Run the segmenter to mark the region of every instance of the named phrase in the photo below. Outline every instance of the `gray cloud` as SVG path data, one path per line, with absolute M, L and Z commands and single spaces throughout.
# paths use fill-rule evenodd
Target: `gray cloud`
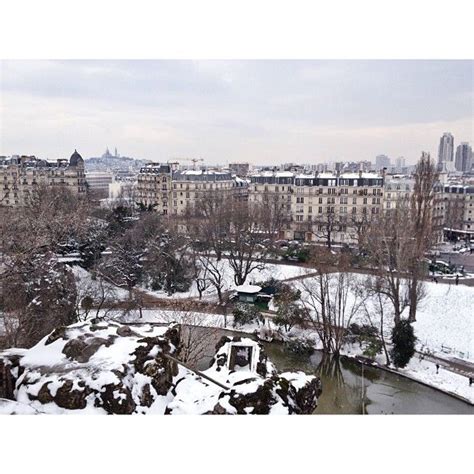
M 210 162 L 237 160 L 271 163 L 294 160 L 314 162 L 336 159 L 370 159 L 380 152 L 395 156 L 403 155 L 413 162 L 423 149 L 435 153 L 439 136 L 445 131 L 452 131 L 457 141 L 473 141 L 473 61 L 467 61 L 192 61 L 1 61 L 0 66 L 0 154 L 29 153 L 52 157 L 64 156 L 76 147 L 86 156 L 98 155 L 107 146 L 116 146 L 125 154 L 162 161 L 182 154 L 201 156 Z

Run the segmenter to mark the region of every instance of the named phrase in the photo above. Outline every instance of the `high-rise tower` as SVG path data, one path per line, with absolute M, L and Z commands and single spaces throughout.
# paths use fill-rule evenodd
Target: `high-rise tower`
M 454 148 L 454 138 L 451 133 L 445 132 L 440 140 L 438 155 L 438 169 L 441 171 L 454 171 L 454 164 L 453 160 Z

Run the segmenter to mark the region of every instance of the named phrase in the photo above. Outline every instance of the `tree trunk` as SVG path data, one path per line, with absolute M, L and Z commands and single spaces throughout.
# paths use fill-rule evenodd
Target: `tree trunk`
M 236 285 L 239 286 L 244 284 L 246 279 L 246 277 L 244 277 L 240 274 L 237 274 L 237 272 L 234 276 L 234 280 Z
M 416 315 L 418 299 L 417 290 L 418 292 L 418 277 L 413 277 L 410 288 L 409 293 L 410 291 L 410 296 L 409 315 L 408 320 L 411 324 L 412 323 L 416 321 Z
M 380 334 L 385 355 L 386 359 L 386 366 L 390 366 L 390 359 L 385 340 L 383 332 L 384 325 L 384 321 L 383 308 L 381 309 L 380 328 Z
M 222 289 L 219 286 L 217 287 L 216 288 L 217 291 L 219 302 L 221 305 L 223 301 L 222 293 Z

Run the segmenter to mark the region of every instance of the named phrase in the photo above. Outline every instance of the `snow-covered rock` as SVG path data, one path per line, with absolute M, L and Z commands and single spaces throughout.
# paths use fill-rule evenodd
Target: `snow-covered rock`
M 16 379 L 14 397 L 16 401 L 46 413 L 59 413 L 68 411 L 124 414 L 145 412 L 155 403 L 160 401 L 166 405 L 174 377 L 178 372 L 177 364 L 162 355 L 176 353 L 179 345 L 180 329 L 179 325 L 159 326 L 145 325 L 132 328 L 112 322 L 95 324 L 88 322 L 59 328 L 43 339 L 35 346 L 19 356 L 18 351 L 6 351 L 0 354 L 0 359 Z
M 260 344 L 250 339 L 224 337 L 217 346 L 210 368 L 201 373 L 191 370 L 179 363 L 181 326 L 175 323 L 160 326 L 149 324 L 125 325 L 114 322 L 84 322 L 57 329 L 29 350 L 10 349 L 0 354 L 0 364 L 5 382 L 0 398 L 0 414 L 75 413 L 144 414 L 286 414 L 311 413 L 316 407 L 322 386 L 319 378 L 299 372 L 278 375 L 274 366 L 267 358 Z
M 216 347 L 217 351 L 211 363 L 210 368 L 202 373 L 227 387 L 225 389 L 203 379 L 199 392 L 195 392 L 195 387 L 190 380 L 177 385 L 175 389 L 176 393 L 175 399 L 168 405 L 167 412 L 174 414 L 187 414 L 192 406 L 191 413 L 210 414 L 308 414 L 313 412 L 317 405 L 317 400 L 322 392 L 320 378 L 313 376 L 309 376 L 301 372 L 278 374 L 273 363 L 269 361 L 260 344 L 248 338 L 232 337 L 223 337 Z M 237 353 L 240 348 L 250 348 L 252 352 L 252 359 L 248 367 L 231 366 L 232 347 L 237 348 Z

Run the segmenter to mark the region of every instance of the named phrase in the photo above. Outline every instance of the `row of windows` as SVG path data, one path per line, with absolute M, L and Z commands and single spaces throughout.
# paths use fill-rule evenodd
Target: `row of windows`
M 372 200 L 372 204 L 380 204 L 381 202 L 381 198 L 379 197 L 373 197 Z M 328 197 L 327 199 L 327 203 L 330 204 L 335 204 L 336 202 L 336 198 L 334 197 Z M 349 198 L 347 197 L 341 197 L 339 201 L 340 201 L 341 204 L 348 204 Z M 298 204 L 302 204 L 306 201 L 304 201 L 305 197 L 297 197 L 296 199 L 296 203 Z M 324 200 L 321 196 L 318 200 L 319 205 L 320 204 L 324 204 Z M 352 200 L 352 204 L 357 204 L 357 198 L 353 196 Z M 368 198 L 364 196 L 363 200 L 363 204 L 367 204 L 368 202 Z
M 303 216 L 299 214 L 304 214 L 304 208 L 297 208 L 296 211 L 297 215 L 296 216 L 296 220 L 299 221 L 303 220 Z M 350 208 L 344 206 L 339 208 L 339 214 L 348 214 Z M 335 207 L 331 206 L 326 208 L 326 213 L 332 214 L 335 213 Z M 374 207 L 369 211 L 373 214 L 380 214 L 380 208 Z M 317 214 L 324 214 L 324 208 L 320 205 L 318 208 Z M 357 214 L 357 207 L 352 207 L 350 211 L 351 214 Z M 364 206 L 361 210 L 362 213 L 366 214 L 368 208 Z M 308 214 L 313 214 L 311 205 L 308 208 Z M 311 220 L 311 216 L 308 215 L 308 220 Z

